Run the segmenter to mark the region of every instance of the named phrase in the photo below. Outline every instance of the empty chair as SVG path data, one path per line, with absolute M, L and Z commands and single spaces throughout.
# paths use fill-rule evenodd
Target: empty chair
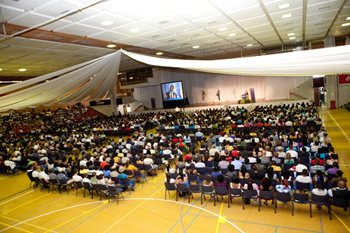
M 294 208 L 295 203 L 300 204 L 309 204 L 310 212 L 310 216 L 311 218 L 311 213 L 312 211 L 311 206 L 311 202 L 308 194 L 296 193 L 293 194 L 292 205 L 292 214 L 294 217 L 294 210 L 295 206 Z
M 348 213 L 347 213 L 349 217 L 350 213 L 350 191 L 333 191 L 333 196 L 331 199 L 331 205 L 336 207 L 340 207 L 344 209 L 346 211 L 347 209 Z M 346 194 L 347 192 L 347 196 Z
M 260 191 L 259 195 L 258 199 L 259 197 L 259 201 L 258 210 L 260 213 L 260 209 L 262 205 L 262 201 L 261 201 L 262 199 L 266 201 L 271 200 L 275 199 L 274 198 L 274 192 L 272 191 Z
M 54 189 L 59 190 L 59 181 L 56 179 L 50 179 L 49 182 L 49 191 L 52 192 L 53 192 Z
M 122 197 L 124 201 L 124 197 L 122 193 L 122 189 L 117 187 L 116 185 L 107 185 L 108 192 L 107 193 L 107 194 L 109 198 L 109 202 L 110 202 L 110 198 L 112 197 L 116 197 L 117 203 L 118 205 L 120 197 Z
M 99 194 L 99 185 L 96 183 L 91 183 L 92 188 L 91 191 L 91 199 L 93 199 L 94 191 L 95 191 L 98 196 Z
M 322 206 L 326 206 L 328 211 L 330 221 L 331 219 L 331 204 L 328 195 L 324 196 L 314 195 L 316 194 L 311 194 L 311 205 L 314 204 L 321 207 Z M 312 210 L 311 208 L 310 217 L 312 217 Z
M 229 188 L 228 203 L 228 208 L 230 208 L 230 204 L 231 204 L 233 199 L 237 197 L 241 197 L 241 198 L 243 202 L 242 195 L 242 191 L 241 189 L 237 189 Z
M 276 214 L 277 205 L 277 201 L 280 201 L 285 203 L 290 202 L 292 201 L 292 197 L 290 192 L 284 193 L 280 192 L 276 192 L 274 203 L 275 204 L 274 207 L 274 211 Z
M 175 183 L 166 182 L 164 183 L 165 185 L 165 201 L 166 199 L 166 193 L 168 192 L 169 197 L 170 195 L 170 191 L 176 191 L 176 188 Z

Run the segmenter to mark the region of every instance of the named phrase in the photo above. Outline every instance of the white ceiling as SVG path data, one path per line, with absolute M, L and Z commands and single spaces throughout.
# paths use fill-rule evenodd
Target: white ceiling
M 165 52 L 173 52 L 186 55 L 201 57 L 238 51 L 244 49 L 269 47 L 273 46 L 295 44 L 303 42 L 303 32 L 305 37 L 305 42 L 312 40 L 324 38 L 327 34 L 337 36 L 350 34 L 350 26 L 342 27 L 341 24 L 349 22 L 346 18 L 350 16 L 350 0 L 344 0 L 126 0 L 111 0 L 103 2 L 51 23 L 51 21 L 66 14 L 99 1 L 95 0 L 0 0 L 0 21 L 28 27 L 37 27 L 44 23 L 48 24 L 40 28 L 45 30 L 82 36 L 102 40 L 158 50 Z M 1 75 L 17 75 L 15 69 L 26 65 L 31 75 L 38 75 L 97 57 L 108 53 L 112 50 L 97 48 L 17 38 L 0 42 L 0 61 Z M 102 21 L 110 21 L 111 25 L 101 25 Z M 199 49 L 192 49 L 193 45 L 200 45 Z M 283 17 L 291 13 L 289 18 Z M 283 4 L 288 7 L 282 9 Z M 295 33 L 289 37 L 288 33 Z M 302 7 L 305 2 L 307 7 Z

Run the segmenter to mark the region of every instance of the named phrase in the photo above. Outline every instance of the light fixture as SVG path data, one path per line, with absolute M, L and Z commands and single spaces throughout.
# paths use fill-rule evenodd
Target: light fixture
M 350 16 L 346 18 L 346 20 L 350 20 Z
M 158 52 L 155 54 L 159 56 L 163 55 L 163 52 Z
M 1 71 L 4 69 L 0 68 L 0 72 Z
M 289 40 L 295 40 L 296 38 L 294 35 L 293 37 L 289 37 Z
M 296 34 L 294 33 L 289 33 L 286 35 L 290 36 L 294 36 Z
M 279 9 L 284 9 L 289 7 L 290 6 L 287 2 L 286 4 L 283 4 L 279 5 Z
M 130 80 L 133 80 L 135 78 L 133 77 L 129 77 Z
M 345 27 L 350 25 L 350 23 L 344 23 L 340 26 Z
M 248 44 L 245 46 L 249 47 L 253 46 L 253 44 Z
M 316 74 L 311 77 L 316 78 L 321 78 L 326 76 L 324 75 L 320 74 Z
M 227 29 L 227 27 L 223 27 L 221 28 L 217 29 L 220 31 L 226 31 Z
M 140 31 L 140 29 L 136 28 L 132 28 L 128 30 L 131 31 L 129 32 L 136 33 Z
M 25 68 L 21 68 L 17 70 L 20 72 L 24 72 L 28 70 Z
M 112 21 L 106 20 L 99 23 L 104 26 L 108 26 L 114 24 Z
M 201 47 L 199 45 L 195 45 L 191 47 L 194 49 L 197 49 Z
M 228 34 L 229 37 L 233 37 L 236 36 L 236 33 L 232 33 Z
M 282 15 L 283 20 L 284 19 L 289 18 L 293 15 L 291 14 L 284 14 L 286 15 Z
M 114 44 L 109 44 L 105 47 L 111 48 L 115 48 L 117 46 Z

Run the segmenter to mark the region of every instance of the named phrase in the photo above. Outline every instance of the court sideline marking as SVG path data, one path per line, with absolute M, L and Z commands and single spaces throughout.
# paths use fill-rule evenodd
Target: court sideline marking
M 135 211 L 143 204 L 145 203 L 147 198 L 144 200 L 125 215 L 105 230 L 102 232 L 104 233 L 108 232 L 110 230 L 119 223 L 129 216 Z M 160 188 L 151 195 L 150 194 L 149 198 L 155 195 L 162 189 L 164 188 L 162 187 Z M 129 198 L 124 199 L 126 200 Z
M 45 231 L 49 229 L 40 226 L 29 223 L 23 223 L 23 224 L 34 227 L 38 229 L 44 230 Z M 21 221 L 20 220 L 6 216 L 1 216 L 2 218 L 17 222 Z
M 9 202 L 11 202 L 11 201 L 26 195 L 35 191 L 36 190 L 32 190 L 28 192 L 20 195 L 12 198 L 4 202 L 0 203 L 0 206 Z
M 350 228 L 346 225 L 342 219 L 332 211 L 331 213 L 342 223 L 348 232 L 350 232 Z
M 218 218 L 217 221 L 215 233 L 218 233 L 219 231 L 219 227 L 221 219 L 222 218 Z M 223 208 L 223 202 L 221 202 L 220 211 L 219 212 L 219 216 L 222 216 Z M 214 198 L 216 198 L 215 196 Z

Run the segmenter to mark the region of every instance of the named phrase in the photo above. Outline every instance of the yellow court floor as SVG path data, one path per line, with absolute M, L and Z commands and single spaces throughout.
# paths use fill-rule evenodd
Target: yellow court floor
M 121 200 L 118 205 L 116 201 L 99 201 L 96 197 L 92 200 L 88 195 L 84 198 L 80 190 L 76 195 L 73 190 L 68 194 L 49 193 L 44 191 L 29 189 L 29 181 L 25 174 L 8 177 L 0 176 L 0 232 L 121 232 L 189 232 L 213 233 L 220 232 L 252 232 L 287 233 L 308 232 L 343 233 L 350 232 L 350 217 L 341 209 L 333 209 L 332 220 L 329 220 L 325 207 L 320 212 L 313 206 L 313 218 L 309 217 L 308 206 L 296 205 L 295 216 L 291 215 L 291 206 L 279 203 L 276 215 L 271 204 L 262 206 L 260 213 L 256 205 L 248 205 L 245 210 L 242 210 L 241 200 L 235 200 L 229 209 L 226 201 L 217 203 L 215 207 L 212 201 L 205 201 L 201 205 L 199 196 L 195 194 L 189 205 L 187 199 L 180 198 L 176 203 L 174 192 L 164 200 L 164 174 L 160 173 L 156 178 L 148 177 L 148 182 L 143 185 L 138 184 L 134 193 L 124 193 L 125 200 Z M 350 112 L 343 109 L 331 110 L 323 109 L 322 117 L 336 150 L 340 156 L 340 165 L 349 179 L 350 172 L 350 121 L 349 123 Z

